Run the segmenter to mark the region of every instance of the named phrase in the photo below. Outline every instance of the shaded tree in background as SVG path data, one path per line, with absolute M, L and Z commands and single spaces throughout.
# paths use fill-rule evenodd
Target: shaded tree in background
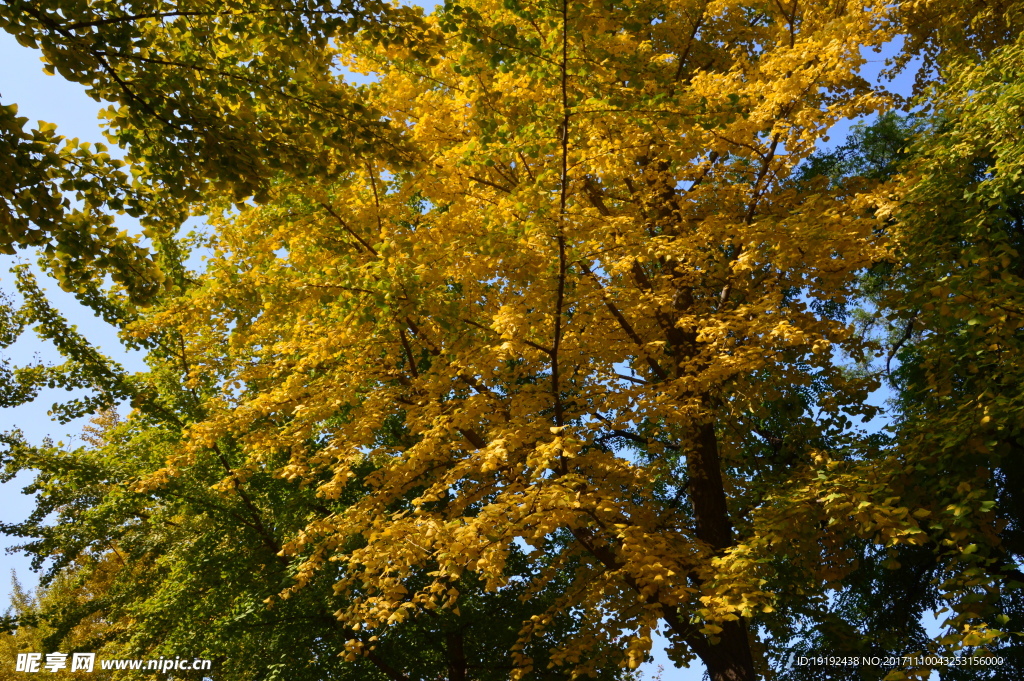
M 948 80 L 929 100 L 934 108 L 912 120 L 889 115 L 858 131 L 836 152 L 818 155 L 805 167 L 805 179 L 822 174 L 841 184 L 855 176 L 889 180 L 883 190 L 895 192 L 889 225 L 899 256 L 876 267 L 864 279 L 864 295 L 872 304 L 871 313 L 861 312 L 867 325 L 883 331 L 887 348 L 883 368 L 894 391 L 895 421 L 890 445 L 909 463 L 907 491 L 917 498 L 934 534 L 947 531 L 977 540 L 969 552 L 951 560 L 949 540 L 938 538 L 924 547 L 893 550 L 864 547 L 861 563 L 832 604 L 833 616 L 813 623 L 806 637 L 793 642 L 796 654 L 869 655 L 915 654 L 930 647 L 921 619 L 936 609 L 959 627 L 987 616 L 1009 632 L 1024 631 L 1024 576 L 1021 572 L 1024 470 L 1020 439 L 1021 365 L 1019 361 L 1024 294 L 1021 263 L 1022 234 L 1020 130 L 1013 112 L 1023 97 L 1020 41 L 992 52 L 983 63 L 963 57 L 946 65 Z M 973 638 L 961 655 L 1000 655 L 1002 666 L 940 668 L 940 679 L 1018 679 L 1024 665 L 1016 635 L 992 642 L 980 636 Z M 952 605 L 942 596 L 951 563 L 964 563 L 974 578 Z M 785 677 L 797 679 L 849 678 L 849 670 L 794 668 Z M 860 678 L 883 678 L 888 670 L 861 668 Z M 981 511 L 971 522 L 967 507 Z M 933 495 L 939 503 L 922 503 Z

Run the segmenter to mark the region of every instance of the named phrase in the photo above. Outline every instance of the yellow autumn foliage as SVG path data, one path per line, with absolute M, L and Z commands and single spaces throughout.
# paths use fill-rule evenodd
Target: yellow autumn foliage
M 352 605 L 336 615 L 354 629 L 388 628 L 417 611 L 458 607 L 454 582 L 467 571 L 500 590 L 510 547 L 529 547 L 537 589 L 571 570 L 570 586 L 549 614 L 523 623 L 521 642 L 536 639 L 560 616 L 582 617 L 581 632 L 551 657 L 581 675 L 593 670 L 595 641 L 629 637 L 621 663 L 633 669 L 650 650 L 652 630 L 665 630 L 680 661 L 700 657 L 716 681 L 752 679 L 767 668 L 749 621 L 772 612 L 784 591 L 822 595 L 855 567 L 850 538 L 891 546 L 924 542 L 919 515 L 891 492 L 905 464 L 853 437 L 873 382 L 845 371 L 842 362 L 874 351 L 846 320 L 825 311 L 851 302 L 859 273 L 893 253 L 876 212 L 887 206 L 875 193 L 794 182 L 790 176 L 837 122 L 892 107 L 892 98 L 860 76 L 866 54 L 896 37 L 896 6 L 872 0 L 807 3 L 675 0 L 538 3 L 471 0 L 428 15 L 429 59 L 351 38 L 327 48 L 351 70 L 378 76 L 364 91 L 367 104 L 403 135 L 384 155 L 363 154 L 358 164 L 314 146 L 334 174 L 281 174 L 262 205 L 219 203 L 206 270 L 195 286 L 132 328 L 138 338 L 170 326 L 182 330 L 189 388 L 208 391 L 203 414 L 163 470 L 138 486 L 150 490 L 206 457 L 220 441 L 238 442 L 247 460 L 217 487 L 226 494 L 265 467 L 332 500 L 358 487 L 362 494 L 345 511 L 313 519 L 282 551 L 302 564 L 288 598 L 330 561 L 342 562 Z M 778 444 L 755 425 L 779 405 L 813 393 L 819 411 L 792 415 L 799 436 Z M 529 673 L 533 661 L 513 649 L 517 678 Z

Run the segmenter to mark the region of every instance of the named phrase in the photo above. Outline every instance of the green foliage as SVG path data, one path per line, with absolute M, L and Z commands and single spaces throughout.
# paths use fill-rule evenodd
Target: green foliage
M 114 215 L 126 212 L 141 214 L 122 162 L 111 158 L 102 144 L 91 145 L 56 135 L 55 125 L 42 123 L 38 129 L 25 131 L 26 118 L 17 116 L 17 105 L 0 106 L 0 221 L 0 253 L 13 254 L 18 247 L 36 247 L 49 268 L 65 287 L 74 290 L 109 273 L 117 281 L 126 285 L 139 297 L 151 296 L 162 278 L 145 249 L 115 226 Z
M 1024 672 L 1019 632 L 1024 631 L 1024 499 L 1024 450 L 1019 427 L 1024 385 L 1020 360 L 1024 307 L 1024 218 L 1020 198 L 1024 192 L 1019 124 L 1012 112 L 1021 104 L 1023 50 L 1019 44 L 996 50 L 983 65 L 963 60 L 950 67 L 947 86 L 935 93 L 932 116 L 912 122 L 890 114 L 871 126 L 858 128 L 837 151 L 817 156 L 804 170 L 804 182 L 824 174 L 835 184 L 863 178 L 890 181 L 886 189 L 897 194 L 886 228 L 900 248 L 896 266 L 878 267 L 864 279 L 864 293 L 873 310 L 862 314 L 871 324 L 887 326 L 889 381 L 895 396 L 894 445 L 911 467 L 908 488 L 925 505 L 929 496 L 947 500 L 952 492 L 964 501 L 947 506 L 932 504 L 933 529 L 961 525 L 962 542 L 937 542 L 926 548 L 907 547 L 885 553 L 867 545 L 859 548 L 860 563 L 827 609 L 831 616 L 809 618 L 805 637 L 790 640 L 791 651 L 798 655 L 912 655 L 934 650 L 921 624 L 935 611 L 947 613 L 946 625 L 956 630 L 983 618 L 996 622 L 1006 635 L 966 645 L 959 655 L 1000 655 L 1002 666 L 939 668 L 941 679 L 1016 679 Z M 805 679 L 849 678 L 847 670 L 792 668 L 782 678 Z M 998 536 L 986 535 L 985 526 L 966 522 L 963 502 L 992 517 Z M 886 671 L 861 667 L 856 678 L 881 679 Z M 961 579 L 955 601 L 942 592 Z
M 98 101 L 114 103 L 104 114 L 111 138 L 127 150 L 135 179 L 166 198 L 197 197 L 208 180 L 231 190 L 237 200 L 263 193 L 272 174 L 284 170 L 331 174 L 325 148 L 355 154 L 397 143 L 386 121 L 362 105 L 358 92 L 335 75 L 333 40 L 361 33 L 385 45 L 409 45 L 422 29 L 415 10 L 395 7 L 383 1 L 292 0 L 272 6 L 252 0 L 170 2 L 166 0 L 137 0 L 128 4 L 111 0 L 74 4 L 57 0 L 13 0 L 0 8 L 0 27 L 16 36 L 21 44 L 41 50 L 47 71 L 86 85 L 88 94 Z

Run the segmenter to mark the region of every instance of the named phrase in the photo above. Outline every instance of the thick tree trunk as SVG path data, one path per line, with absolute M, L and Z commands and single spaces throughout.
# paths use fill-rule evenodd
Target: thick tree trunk
M 449 681 L 466 681 L 466 676 L 467 666 L 464 649 L 464 640 L 461 632 L 451 632 L 446 635 L 446 651 L 449 670 Z
M 722 551 L 733 544 L 732 526 L 729 518 L 716 436 L 713 425 L 709 423 L 701 427 L 694 450 L 688 454 L 687 472 L 689 479 L 689 490 L 696 528 L 696 536 L 717 551 Z
M 691 501 L 698 538 L 720 552 L 733 544 L 731 521 L 729 517 L 714 426 L 709 423 L 701 427 L 694 450 L 689 454 L 687 466 Z M 689 644 L 706 666 L 712 681 L 754 681 L 756 677 L 746 621 L 741 619 L 737 621 L 722 622 L 718 642 L 713 644 L 705 638 L 687 640 Z
M 712 644 L 705 639 L 691 640 L 688 643 L 707 668 L 711 681 L 755 681 L 757 677 L 749 644 L 747 626 L 744 620 L 721 623 L 723 629 L 719 636 L 719 643 Z

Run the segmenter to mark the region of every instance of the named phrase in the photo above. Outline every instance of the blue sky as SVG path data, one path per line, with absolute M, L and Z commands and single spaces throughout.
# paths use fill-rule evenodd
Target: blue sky
M 20 115 L 29 117 L 33 124 L 38 120 L 56 123 L 60 134 L 89 141 L 104 141 L 97 120 L 99 104 L 85 95 L 83 86 L 56 77 L 45 75 L 37 52 L 21 46 L 8 34 L 0 31 L 0 62 L 4 67 L 0 74 L 0 100 L 4 104 L 17 103 Z M 62 390 L 43 391 L 36 403 L 0 411 L 0 431 L 19 427 L 31 442 L 39 443 L 44 437 L 66 442 L 73 440 L 83 423 L 59 424 L 49 419 L 47 411 L 53 402 L 66 400 L 70 395 Z M 76 303 L 51 281 L 43 285 L 57 305 L 82 332 L 105 353 L 114 357 L 130 371 L 142 370 L 141 357 L 126 355 L 119 345 L 115 331 Z M 30 499 L 20 494 L 20 488 L 29 481 L 25 475 L 0 489 L 0 522 L 23 521 L 32 507 Z M 58 359 L 53 350 L 36 342 L 34 336 L 28 334 L 3 353 L 12 363 L 21 364 L 37 358 L 43 361 Z M 19 555 L 9 555 L 4 552 L 0 557 L 0 593 L 6 593 L 9 586 L 8 574 L 15 569 L 22 583 L 32 587 L 37 577 L 29 571 L 28 560 Z M 690 670 L 675 670 L 662 651 L 657 651 L 655 662 L 644 670 L 650 675 L 654 673 L 658 665 L 664 666 L 662 681 L 696 681 L 704 674 L 698 663 Z M 11 291 L 13 287 L 9 267 L 18 262 L 32 262 L 28 253 L 18 256 L 0 256 L 0 290 Z M 882 66 L 885 55 L 868 54 L 870 60 L 863 74 L 873 80 Z M 911 78 L 905 75 L 889 86 L 895 90 L 908 95 Z M 836 127 L 831 136 L 833 144 L 841 142 L 850 124 Z M 17 542 L 14 537 L 0 537 L 0 543 L 7 547 Z
M 38 53 L 21 46 L 7 33 L 0 31 L 0 64 L 5 65 L 0 74 L 0 101 L 5 105 L 17 103 L 20 115 L 29 117 L 32 124 L 39 120 L 57 123 L 60 134 L 92 141 L 103 141 L 97 119 L 98 105 L 84 94 L 82 86 L 66 81 L 59 77 L 44 75 Z M 51 403 L 68 397 L 66 392 L 53 390 L 45 392 L 36 403 L 0 411 L 0 431 L 19 427 L 32 442 L 38 443 L 46 436 L 67 441 L 68 435 L 80 429 L 74 425 L 61 426 L 48 418 L 47 411 Z M 61 308 L 96 342 L 109 351 L 118 347 L 116 335 L 113 330 L 87 312 L 83 313 L 71 297 L 59 290 L 55 283 L 49 282 L 44 286 Z M 25 480 L 3 485 L 0 507 L 0 521 L 7 522 L 24 519 L 31 507 L 29 499 L 19 494 Z M 55 351 L 37 342 L 33 335 L 27 333 L 13 346 L 2 352 L 14 364 L 26 364 L 37 357 L 43 360 L 55 358 Z M 32 583 L 36 580 L 28 574 L 27 559 L 0 554 L 0 576 L 3 592 L 7 590 L 9 570 L 16 568 L 23 581 Z M 0 290 L 7 292 L 13 291 L 13 277 L 8 271 L 13 264 L 33 261 L 30 253 L 24 252 L 18 256 L 0 256 Z M 10 540 L 4 536 L 4 545 L 10 545 Z

